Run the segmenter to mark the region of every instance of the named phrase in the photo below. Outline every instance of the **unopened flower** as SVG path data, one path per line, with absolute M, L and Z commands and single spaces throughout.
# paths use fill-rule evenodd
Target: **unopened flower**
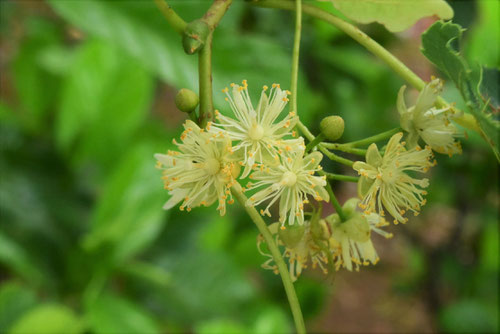
M 375 211 L 384 216 L 384 207 L 394 218 L 394 224 L 408 221 L 403 216 L 408 209 L 417 215 L 420 209 L 426 202 L 423 196 L 428 193 L 423 189 L 429 185 L 428 178 L 421 179 L 410 176 L 407 172 L 425 172 L 436 163 L 429 160 L 433 157 L 431 148 L 427 145 L 424 150 L 417 146 L 408 150 L 404 147 L 405 142 L 400 142 L 403 134 L 398 132 L 389 140 L 383 158 L 380 154 L 376 144 L 370 144 L 366 154 L 366 162 L 355 162 L 353 167 L 361 176 L 358 182 L 358 192 L 363 199 L 361 205 L 367 215 Z
M 192 207 L 196 207 L 201 205 L 208 206 L 218 200 L 219 204 L 218 209 L 221 215 L 225 214 L 227 197 L 231 198 L 228 203 L 233 203 L 229 188 L 233 185 L 241 167 L 236 163 L 231 151 L 231 140 L 223 135 L 215 138 L 200 128 L 193 122 L 189 120 L 184 123 L 185 130 L 181 136 L 182 143 L 173 142 L 178 146 L 179 151 L 170 151 L 166 154 L 154 154 L 157 161 L 157 168 L 162 170 L 164 186 L 172 196 L 164 205 L 164 209 L 169 209 L 182 201 L 180 209 L 190 211 Z
M 230 138 L 239 143 L 234 146 L 234 151 L 243 151 L 243 160 L 239 163 L 245 167 L 241 178 L 247 177 L 254 165 L 261 163 L 270 164 L 279 164 L 279 155 L 286 150 L 297 150 L 303 147 L 303 141 L 298 139 L 284 139 L 287 135 L 296 136 L 296 132 L 292 130 L 299 119 L 292 111 L 283 118 L 279 117 L 287 103 L 290 92 L 281 89 L 279 84 L 273 84 L 268 97 L 266 93 L 268 87 L 264 86 L 257 108 L 254 109 L 249 95 L 247 83 L 245 79 L 242 86 L 231 83 L 232 97 L 228 88 L 222 90 L 227 95 L 226 99 L 229 103 L 236 119 L 225 116 L 216 110 L 216 118 L 219 123 L 208 123 L 207 130 L 212 133 L 217 134 L 221 131 L 227 132 Z
M 298 225 L 288 226 L 284 229 L 277 223 L 271 224 L 269 227 L 270 232 L 275 236 L 275 242 L 279 245 L 284 247 L 283 257 L 288 260 L 289 266 L 289 272 L 293 282 L 301 275 L 302 271 L 310 265 L 314 268 L 319 267 L 326 274 L 328 271 L 326 265 L 328 262 L 328 257 L 315 242 L 311 230 L 311 225 L 310 221 L 305 221 L 303 225 Z M 278 275 L 278 268 L 274 261 L 273 256 L 262 249 L 263 237 L 259 235 L 257 243 L 257 248 L 261 254 L 269 258 L 262 266 L 265 269 L 273 270 Z M 329 233 L 325 225 L 325 230 Z
M 417 101 L 414 106 L 407 108 L 404 99 L 405 86 L 401 87 L 398 95 L 397 104 L 398 110 L 400 114 L 400 120 L 401 126 L 408 134 L 407 140 L 409 149 L 417 146 L 419 137 L 436 152 L 450 155 L 462 152 L 460 142 L 455 142 L 455 137 L 459 136 L 458 129 L 449 121 L 453 116 L 451 108 L 436 109 L 434 106 L 436 99 L 442 90 L 442 81 L 435 79 L 424 87 L 420 93 Z
M 319 201 L 328 201 L 329 197 L 328 193 L 324 187 L 326 186 L 326 177 L 322 176 L 314 176 L 315 172 L 322 169 L 319 164 L 322 158 L 322 154 L 318 152 L 314 152 L 304 157 L 304 151 L 300 151 L 290 152 L 282 156 L 280 165 L 267 167 L 261 166 L 260 170 L 253 173 L 250 178 L 259 182 L 247 184 L 247 189 L 264 188 L 249 198 L 247 205 L 255 206 L 267 200 L 270 200 L 266 208 L 260 211 L 261 214 L 270 216 L 269 207 L 279 199 L 279 220 L 283 226 L 288 218 L 288 225 L 294 225 L 296 220 L 299 224 L 304 224 L 304 204 L 308 203 L 307 194 Z
M 342 223 L 337 213 L 325 218 L 331 227 L 330 249 L 333 251 L 333 255 L 336 259 L 335 265 L 337 270 L 342 266 L 352 272 L 353 262 L 357 271 L 360 265 L 378 264 L 379 258 L 371 240 L 371 233 L 372 231 L 387 238 L 392 238 L 392 234 L 382 230 L 381 228 L 388 225 L 384 218 L 375 213 L 365 214 L 354 210 L 358 204 L 360 199 L 350 199 L 344 206 L 344 211 L 348 219 Z M 350 214 L 347 207 L 352 207 Z

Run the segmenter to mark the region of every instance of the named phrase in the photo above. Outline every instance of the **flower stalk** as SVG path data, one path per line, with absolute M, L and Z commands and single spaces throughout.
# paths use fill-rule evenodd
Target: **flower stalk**
M 325 139 L 326 139 L 324 135 L 324 134 L 321 133 L 317 136 L 311 141 L 307 144 L 306 148 L 306 152 L 308 152 L 318 145 L 320 143 Z
M 212 55 L 212 37 L 213 33 L 212 32 L 208 35 L 203 47 L 200 51 L 198 60 L 199 80 L 199 94 L 200 100 L 199 119 L 199 123 L 202 128 L 206 126 L 207 123 L 213 119 L 213 98 L 212 75 L 212 65 L 211 61 Z
M 161 12 L 168 22 L 176 32 L 182 35 L 187 25 L 187 23 L 163 0 L 154 0 L 157 6 Z
M 300 47 L 301 31 L 302 19 L 302 0 L 295 0 L 295 25 L 294 42 L 292 56 L 292 63 L 291 86 L 291 91 L 292 93 L 290 98 L 291 102 L 290 106 L 292 112 L 297 112 L 297 98 L 298 76 L 299 59 Z
M 330 200 L 336 211 L 339 217 L 341 222 L 347 221 L 345 220 L 347 219 L 342 209 L 342 207 L 336 198 L 330 183 L 328 182 L 327 181 L 326 189 L 329 194 L 330 198 Z M 325 173 L 321 173 L 319 174 L 326 175 L 326 173 Z
M 293 316 L 297 332 L 300 334 L 306 333 L 305 326 L 299 302 L 286 264 L 266 224 L 260 215 L 254 207 L 246 205 L 247 198 L 243 193 L 240 185 L 237 182 L 231 189 L 234 197 L 244 208 L 261 233 L 278 268 L 285 290 Z
M 332 173 L 324 172 L 324 175 L 326 175 L 328 179 L 340 181 L 352 182 L 356 183 L 357 181 L 358 183 L 359 177 L 344 175 Z

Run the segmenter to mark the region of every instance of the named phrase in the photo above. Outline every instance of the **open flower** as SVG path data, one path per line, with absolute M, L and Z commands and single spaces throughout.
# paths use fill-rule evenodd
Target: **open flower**
M 333 251 L 333 256 L 337 259 L 335 264 L 337 271 L 341 266 L 352 272 L 353 262 L 357 271 L 360 265 L 378 264 L 379 258 L 371 240 L 371 231 L 375 232 L 387 238 L 392 238 L 392 234 L 382 230 L 381 227 L 389 225 L 380 215 L 375 213 L 365 214 L 354 210 L 358 204 L 360 199 L 351 199 L 344 204 L 344 212 L 349 219 L 342 223 L 337 213 L 325 218 L 331 227 L 330 249 Z
M 322 200 L 329 201 L 329 196 L 324 187 L 326 186 L 326 177 L 313 175 L 315 172 L 321 170 L 320 162 L 322 158 L 322 154 L 318 152 L 314 152 L 304 157 L 304 151 L 291 151 L 281 156 L 281 164 L 277 166 L 261 167 L 259 171 L 253 173 L 250 178 L 257 181 L 255 184 L 251 183 L 247 185 L 247 189 L 264 188 L 249 198 L 247 205 L 255 206 L 265 201 L 270 199 L 270 201 L 265 209 L 260 211 L 261 214 L 271 216 L 268 208 L 280 198 L 279 207 L 279 220 L 283 226 L 288 217 L 288 225 L 293 225 L 296 219 L 300 225 L 304 223 L 304 204 L 308 202 L 307 195 L 311 195 L 318 201 Z
M 228 88 L 222 90 L 227 95 L 226 99 L 229 103 L 236 119 L 225 116 L 216 110 L 217 123 L 207 125 L 207 130 L 212 133 L 217 134 L 222 131 L 228 134 L 231 139 L 239 142 L 234 148 L 235 152 L 240 150 L 244 153 L 241 165 L 245 166 L 242 177 L 247 177 L 255 163 L 275 164 L 279 163 L 279 156 L 283 150 L 297 150 L 303 146 L 303 141 L 298 139 L 291 139 L 285 140 L 284 137 L 289 135 L 296 136 L 296 132 L 292 131 L 298 119 L 294 112 L 290 112 L 284 118 L 278 119 L 287 103 L 290 92 L 282 90 L 279 84 L 273 84 L 269 96 L 265 93 L 269 87 L 264 86 L 257 108 L 254 109 L 248 92 L 246 79 L 241 86 L 232 83 L 232 97 Z
M 407 140 L 409 149 L 417 146 L 419 137 L 436 152 L 450 155 L 461 152 L 460 142 L 455 142 L 455 137 L 459 136 L 457 128 L 450 122 L 450 118 L 453 116 L 451 108 L 436 109 L 434 106 L 436 99 L 442 90 L 442 81 L 435 79 L 426 85 L 420 93 L 415 105 L 407 109 L 404 99 L 405 86 L 401 87 L 398 96 L 397 103 L 397 107 L 400 114 L 400 120 L 401 126 L 408 134 Z
M 275 237 L 275 240 L 278 245 L 284 246 L 283 258 L 288 259 L 289 267 L 289 272 L 293 282 L 301 275 L 302 271 L 310 265 L 314 268 L 319 267 L 326 274 L 328 271 L 326 267 L 329 258 L 315 242 L 312 234 L 310 221 L 305 221 L 303 225 L 297 225 L 289 226 L 285 229 L 281 228 L 279 223 L 274 223 L 268 226 L 270 231 Z M 261 266 L 265 269 L 273 270 L 277 275 L 279 272 L 277 266 L 274 262 L 273 256 L 262 249 L 262 244 L 264 241 L 263 235 L 259 235 L 257 242 L 257 247 L 260 253 L 269 259 Z M 328 227 L 324 226 L 325 233 L 329 234 Z
M 384 216 L 384 207 L 394 218 L 395 223 L 408 221 L 403 216 L 408 209 L 417 215 L 420 208 L 426 201 L 423 196 L 428 192 L 422 189 L 427 187 L 429 183 L 427 178 L 421 179 L 415 178 L 407 174 L 407 172 L 425 172 L 436 163 L 429 161 L 433 156 L 429 145 L 424 150 L 417 146 L 407 151 L 404 146 L 404 142 L 400 142 L 403 135 L 401 132 L 392 136 L 388 143 L 383 158 L 380 154 L 376 144 L 370 144 L 366 154 L 366 162 L 355 162 L 353 167 L 361 176 L 358 182 L 358 191 L 363 200 L 360 206 L 364 208 L 366 215 L 375 211 Z
M 215 137 L 202 130 L 193 122 L 189 120 L 184 123 L 185 130 L 181 136 L 182 143 L 173 142 L 178 146 L 179 151 L 170 151 L 166 154 L 155 154 L 155 158 L 158 160 L 157 167 L 162 170 L 165 189 L 169 190 L 172 197 L 164 204 L 164 209 L 169 209 L 182 201 L 181 210 L 185 208 L 190 211 L 192 207 L 203 205 L 208 206 L 212 204 L 218 199 L 219 203 L 218 209 L 221 215 L 225 215 L 226 205 L 226 200 L 230 194 L 230 188 L 239 174 L 240 168 L 232 155 L 231 140 L 223 135 Z M 229 201 L 230 205 L 233 200 Z

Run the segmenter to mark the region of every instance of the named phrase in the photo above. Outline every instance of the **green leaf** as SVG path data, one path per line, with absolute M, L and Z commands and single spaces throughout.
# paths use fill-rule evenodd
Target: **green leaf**
M 116 46 L 120 46 L 126 53 L 142 63 L 153 73 L 157 73 L 165 81 L 174 83 L 179 87 L 184 87 L 192 89 L 196 88 L 197 71 L 196 58 L 187 56 L 183 51 L 181 45 L 181 39 L 167 24 L 153 2 L 142 3 L 137 9 L 134 3 L 124 3 L 92 0 L 88 1 L 66 1 L 53 0 L 48 1 L 55 11 L 71 23 L 93 35 L 109 41 Z M 142 21 L 140 14 L 144 15 L 144 11 L 149 11 L 149 21 Z M 156 24 L 159 20 L 163 24 Z
M 330 0 L 338 10 L 349 18 L 360 23 L 366 24 L 376 22 L 383 24 L 389 31 L 396 32 L 402 31 L 412 26 L 420 19 L 426 17 L 435 15 L 443 19 L 451 19 L 453 16 L 453 9 L 443 0 L 412 1 L 404 0 Z
M 133 135 L 146 117 L 151 100 L 153 83 L 151 78 L 140 65 L 108 44 L 100 41 L 92 40 L 83 45 L 79 50 L 72 68 L 64 85 L 61 104 L 56 127 L 56 137 L 59 147 L 73 158 L 77 163 L 93 161 L 97 161 L 106 171 L 114 167 L 116 161 L 128 148 L 133 139 Z
M 152 316 L 142 309 L 136 304 L 130 302 L 122 298 L 110 295 L 104 294 L 93 303 L 87 307 L 86 314 L 88 320 L 88 324 L 92 332 L 98 334 L 108 334 L 139 333 L 143 334 L 150 333 L 159 333 L 160 329 Z
M 30 260 L 28 255 L 23 248 L 1 231 L 0 232 L 0 263 L 4 263 L 7 267 L 11 269 L 26 280 L 36 285 L 40 284 L 43 279 L 41 272 L 33 264 Z
M 490 100 L 490 104 L 497 109 L 500 107 L 500 73 L 499 69 L 495 68 L 491 68 L 483 67 L 481 85 L 480 83 L 479 92 L 485 100 Z
M 453 81 L 459 90 L 471 113 L 477 121 L 482 131 L 483 138 L 490 144 L 498 160 L 500 161 L 500 154 L 498 150 L 498 134 L 500 130 L 500 122 L 493 118 L 492 114 L 480 93 L 480 86 L 482 75 L 481 69 L 477 68 L 471 69 L 460 53 L 460 41 L 464 30 L 459 25 L 448 22 L 437 21 L 426 32 L 422 34 L 422 53 Z M 488 81 L 490 75 L 487 71 Z
M 111 250 L 107 249 L 111 253 L 112 263 L 121 263 L 141 251 L 152 242 L 166 222 L 166 213 L 162 208 L 167 196 L 162 184 L 160 172 L 155 169 L 155 161 L 152 154 L 161 151 L 152 142 L 140 143 L 133 147 L 124 159 L 117 164 L 119 166 L 104 186 L 104 188 L 91 219 L 91 230 L 84 243 L 87 249 L 96 251 L 103 246 L 111 246 Z
M 26 314 L 16 322 L 9 332 L 9 334 L 24 334 L 28 333 L 33 334 L 58 334 L 62 333 L 69 334 L 83 333 L 83 322 L 74 314 L 72 310 L 62 305 L 54 304 L 45 304 L 37 307 Z
M 15 282 L 3 282 L 0 291 L 0 333 L 6 333 L 8 329 L 20 316 L 35 305 L 36 301 L 35 293 L 27 287 Z

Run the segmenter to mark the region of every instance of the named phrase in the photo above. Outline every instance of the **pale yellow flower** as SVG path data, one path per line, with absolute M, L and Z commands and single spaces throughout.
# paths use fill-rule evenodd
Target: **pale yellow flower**
M 179 151 L 170 151 L 166 154 L 154 154 L 157 161 L 157 168 L 162 170 L 164 185 L 172 197 L 164 204 L 164 209 L 169 209 L 182 201 L 181 210 L 185 208 L 189 211 L 193 208 L 201 205 L 208 206 L 218 200 L 219 204 L 218 209 L 221 215 L 225 215 L 226 207 L 226 198 L 230 198 L 229 203 L 233 202 L 229 188 L 233 185 L 241 167 L 236 162 L 236 157 L 232 155 L 231 140 L 224 135 L 215 137 L 202 130 L 193 122 L 189 120 L 184 123 L 185 130 L 181 136 L 182 143 L 173 142 L 178 146 Z
M 456 128 L 449 120 L 456 116 L 451 108 L 436 109 L 434 106 L 436 99 L 442 91 L 442 81 L 436 79 L 424 86 L 420 93 L 417 101 L 414 106 L 407 108 L 404 99 L 405 85 L 400 89 L 397 101 L 397 105 L 400 116 L 401 127 L 408 133 L 407 141 L 409 149 L 417 146 L 419 137 L 436 152 L 450 155 L 462 152 L 460 142 L 456 142 L 455 138 L 461 136 Z
M 384 207 L 394 218 L 395 223 L 408 221 L 403 216 L 408 210 L 418 214 L 420 207 L 426 203 L 424 196 L 428 193 L 424 190 L 430 182 L 426 178 L 422 179 L 410 176 L 407 172 L 425 172 L 436 163 L 429 160 L 433 157 L 430 146 L 422 149 L 418 146 L 408 150 L 404 146 L 404 142 L 400 143 L 403 133 L 397 133 L 389 140 L 383 158 L 380 154 L 376 144 L 369 145 L 366 155 L 366 162 L 355 162 L 353 167 L 361 176 L 358 182 L 358 191 L 363 200 L 361 205 L 367 214 L 377 211 L 380 215 L 384 216 Z
M 254 183 L 247 184 L 248 189 L 264 188 L 249 198 L 247 205 L 255 206 L 268 200 L 270 201 L 264 210 L 261 210 L 261 214 L 271 216 L 269 209 L 272 204 L 279 200 L 279 221 L 283 226 L 288 219 L 287 225 L 294 225 L 296 220 L 299 224 L 304 224 L 304 204 L 308 203 L 307 195 L 309 195 L 319 201 L 329 201 L 329 195 L 325 188 L 326 184 L 326 177 L 313 175 L 318 171 L 322 169 L 319 164 L 322 158 L 322 154 L 318 152 L 311 153 L 304 157 L 304 151 L 300 150 L 298 151 L 290 151 L 281 156 L 281 164 L 276 166 L 261 166 L 260 170 L 251 174 L 250 179 L 258 181 Z
M 237 152 L 242 152 L 243 159 L 240 163 L 244 168 L 241 178 L 246 177 L 257 164 L 275 165 L 279 163 L 279 156 L 285 150 L 298 150 L 304 148 L 302 139 L 286 139 L 287 136 L 297 136 L 293 129 L 299 118 L 292 111 L 280 119 L 281 114 L 287 103 L 290 92 L 281 89 L 279 84 L 273 84 L 268 97 L 266 93 L 268 87 L 264 85 L 258 105 L 254 110 L 248 91 L 248 86 L 245 79 L 243 85 L 231 84 L 231 95 L 227 87 L 223 90 L 234 114 L 235 119 L 223 115 L 216 110 L 217 123 L 209 123 L 206 130 L 216 135 L 222 132 L 226 133 L 232 140 L 237 142 L 233 149 Z
M 381 228 L 389 224 L 379 215 L 375 213 L 365 214 L 356 211 L 357 204 L 359 203 L 359 199 L 351 199 L 344 204 L 343 210 L 347 217 L 346 222 L 341 222 L 338 214 L 334 214 L 326 218 L 331 227 L 331 236 L 329 244 L 335 258 L 336 269 L 343 267 L 352 272 L 353 262 L 357 271 L 360 265 L 378 264 L 379 258 L 371 240 L 371 233 L 372 231 L 387 238 L 392 238 L 392 234 L 382 230 Z
M 289 226 L 285 229 L 278 223 L 274 223 L 269 226 L 269 230 L 275 237 L 275 241 L 277 245 L 284 246 L 283 258 L 288 259 L 289 271 L 292 281 L 295 281 L 301 275 L 302 271 L 310 265 L 314 268 L 319 267 L 325 274 L 328 273 L 326 266 L 328 262 L 328 257 L 315 242 L 312 234 L 310 221 L 305 221 L 303 225 L 297 225 Z M 262 249 L 263 237 L 259 235 L 257 243 L 257 247 L 260 253 L 269 259 L 262 264 L 263 269 L 273 270 L 275 274 L 279 273 L 277 266 L 274 262 L 273 256 Z M 329 233 L 327 227 L 324 226 L 325 233 Z

